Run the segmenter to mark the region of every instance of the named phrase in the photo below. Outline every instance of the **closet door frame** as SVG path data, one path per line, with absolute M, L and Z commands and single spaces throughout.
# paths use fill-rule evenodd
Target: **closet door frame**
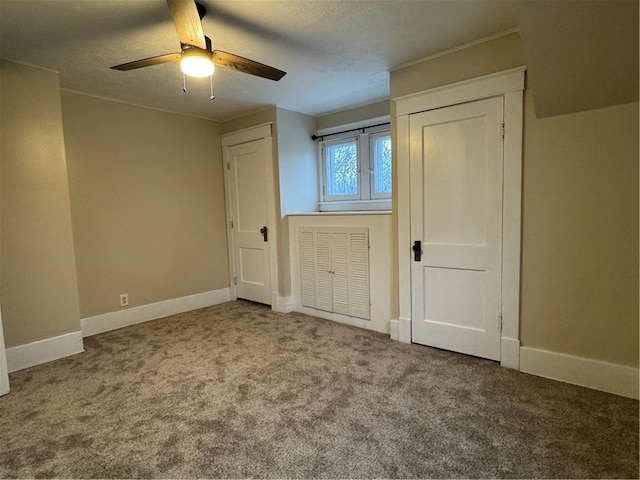
M 225 151 L 228 147 L 239 145 L 257 140 L 264 139 L 266 143 L 266 149 L 268 156 L 266 167 L 267 215 L 268 238 L 270 243 L 269 253 L 271 301 L 270 303 L 272 310 L 283 311 L 279 297 L 278 252 L 279 241 L 277 228 L 279 221 L 276 204 L 276 195 L 272 135 L 272 123 L 269 122 L 221 135 L 221 145 L 223 153 L 223 169 L 225 188 L 225 208 L 227 219 L 227 241 L 229 264 L 230 299 L 235 301 L 238 297 L 235 284 L 237 275 L 235 271 L 233 246 L 234 242 L 231 209 L 230 190 L 230 165 L 227 161 Z
M 525 75 L 526 67 L 522 66 L 472 79 L 412 94 L 394 98 L 396 123 L 397 182 L 394 188 L 397 192 L 398 250 L 400 254 L 398 260 L 399 301 L 398 318 L 391 321 L 390 331 L 393 338 L 405 343 L 411 343 L 411 268 L 410 192 L 409 151 L 410 140 L 409 119 L 412 114 L 487 98 L 500 96 L 504 97 L 504 157 L 503 176 L 504 180 L 503 207 L 502 328 L 500 362 L 502 366 L 519 369 L 520 365 L 520 292 L 522 184 L 523 95 L 525 85 Z

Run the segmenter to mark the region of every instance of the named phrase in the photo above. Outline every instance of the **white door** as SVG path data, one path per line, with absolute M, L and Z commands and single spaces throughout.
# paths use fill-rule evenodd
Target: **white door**
M 232 255 L 237 297 L 271 305 L 271 283 L 269 246 L 268 213 L 267 162 L 271 158 L 265 138 L 254 141 L 225 148 L 225 157 L 229 170 L 229 195 L 232 229 Z
M 412 313 L 412 342 L 495 360 L 500 360 L 502 213 L 502 180 L 503 146 L 502 140 L 503 100 L 499 97 L 410 115 L 411 234 L 414 250 L 411 269 Z

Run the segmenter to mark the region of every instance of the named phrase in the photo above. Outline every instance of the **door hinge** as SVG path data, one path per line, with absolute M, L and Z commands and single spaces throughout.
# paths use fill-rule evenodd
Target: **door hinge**
M 226 163 L 227 169 L 228 170 L 230 170 L 230 162 L 228 162 Z
M 369 306 L 372 306 L 372 302 L 373 301 L 369 300 Z
M 233 229 L 234 227 L 234 223 L 232 219 L 230 222 L 230 228 Z
M 503 141 L 505 137 L 505 125 L 503 122 L 501 125 L 501 135 Z
M 501 311 L 499 314 L 499 328 L 500 332 L 502 331 L 503 323 L 503 315 Z
M 233 285 L 237 285 L 237 279 L 235 275 L 233 278 Z

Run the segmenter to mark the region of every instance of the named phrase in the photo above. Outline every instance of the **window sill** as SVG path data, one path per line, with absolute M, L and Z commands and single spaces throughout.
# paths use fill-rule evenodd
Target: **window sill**
M 393 213 L 389 210 L 373 210 L 371 211 L 355 211 L 317 212 L 307 212 L 289 213 L 286 215 L 287 217 L 326 216 L 365 216 L 386 215 L 390 215 Z
M 350 212 L 373 211 L 391 211 L 392 207 L 391 203 L 391 199 L 380 199 L 378 200 L 359 200 L 343 201 L 321 202 L 319 204 L 319 210 L 322 212 Z

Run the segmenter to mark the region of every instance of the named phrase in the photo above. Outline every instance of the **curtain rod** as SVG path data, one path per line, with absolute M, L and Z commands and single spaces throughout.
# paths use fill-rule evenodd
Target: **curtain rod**
M 373 128 L 381 126 L 390 125 L 390 122 L 384 122 L 378 124 L 357 128 L 336 132 L 331 133 L 319 136 L 314 134 L 310 137 L 314 141 L 318 140 L 323 141 L 325 137 L 329 137 L 334 135 L 338 135 L 351 132 L 361 132 L 363 135 L 367 129 Z

